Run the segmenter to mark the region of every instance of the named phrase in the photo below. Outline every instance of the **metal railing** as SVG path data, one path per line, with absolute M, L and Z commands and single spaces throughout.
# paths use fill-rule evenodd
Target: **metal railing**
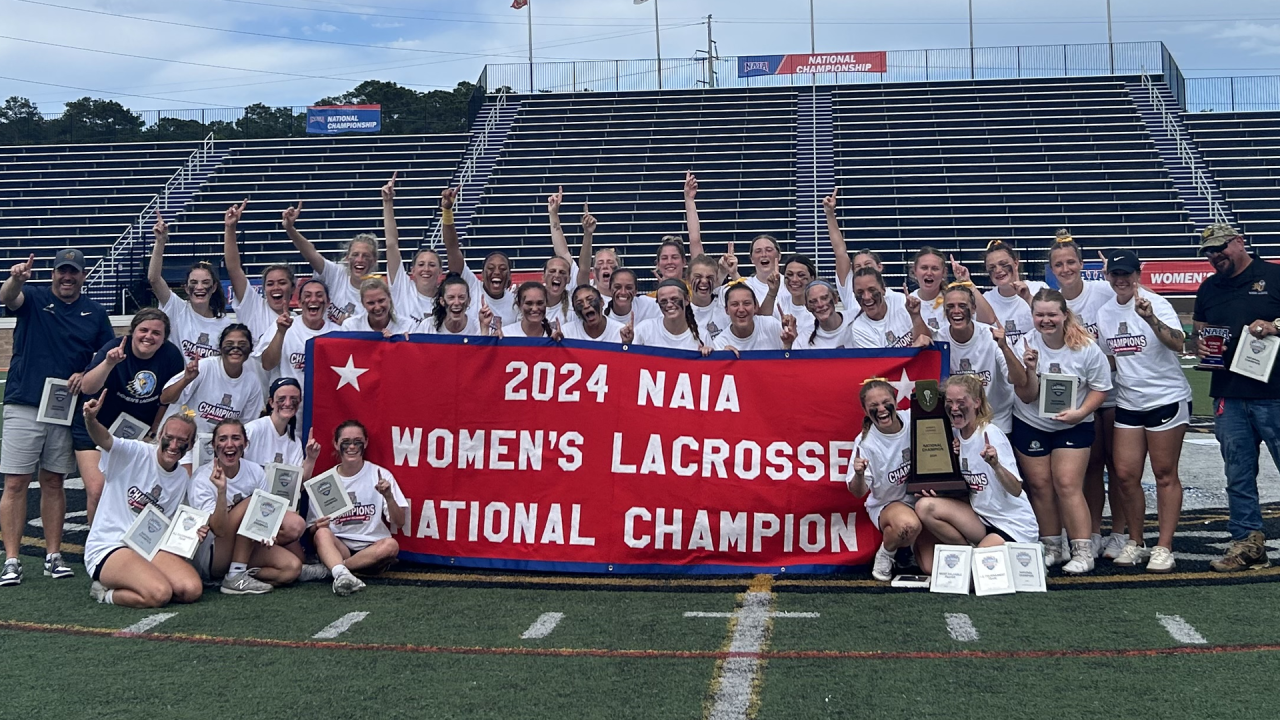
M 122 309 L 124 304 L 126 288 L 121 286 L 121 279 L 131 277 L 131 271 L 140 267 L 141 251 L 139 247 L 143 242 L 148 227 L 154 223 L 158 213 L 171 211 L 169 204 L 171 196 L 188 189 L 191 185 L 203 182 L 203 175 L 197 176 L 214 151 L 214 135 L 210 133 L 138 215 L 130 225 L 113 243 L 110 249 L 99 262 L 92 267 L 86 277 L 86 287 L 91 297 L 105 299 L 107 294 L 114 296 L 119 289 Z
M 1188 112 L 1280 111 L 1280 75 L 1262 76 L 1187 78 L 1186 83 L 1187 98 L 1183 104 Z
M 507 93 L 499 92 L 491 105 L 490 110 L 479 135 L 469 151 L 459 171 L 457 183 L 458 195 L 454 201 L 456 206 L 461 206 L 462 192 L 472 178 L 479 160 L 483 157 L 489 146 L 490 138 L 499 121 L 501 110 L 505 107 L 507 100 Z M 438 218 L 433 227 L 431 234 L 426 240 L 426 245 L 433 250 L 437 248 L 442 239 L 442 223 Z
M 1211 218 L 1216 223 L 1227 223 L 1226 215 L 1213 193 L 1208 176 L 1198 161 L 1177 120 L 1177 116 L 1171 111 L 1149 75 L 1143 73 L 1141 77 L 1142 86 L 1147 90 L 1149 99 L 1154 109 L 1160 113 L 1163 129 L 1174 142 L 1176 153 L 1189 170 L 1192 184 L 1196 191 L 1207 201 Z

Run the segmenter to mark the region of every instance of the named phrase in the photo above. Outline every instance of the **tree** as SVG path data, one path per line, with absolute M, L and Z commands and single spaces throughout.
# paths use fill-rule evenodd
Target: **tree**
M 209 134 L 210 128 L 196 120 L 184 120 L 175 118 L 165 117 L 160 119 L 152 126 L 145 129 L 142 133 L 147 139 L 158 141 L 202 140 Z
M 242 118 L 234 123 L 242 138 L 248 139 L 288 137 L 300 134 L 299 130 L 305 126 L 305 116 L 295 116 L 290 107 L 273 108 L 260 103 L 246 107 Z
M 0 108 L 0 144 L 35 144 L 43 141 L 46 121 L 36 105 L 27 98 L 15 96 L 10 96 Z
M 138 140 L 144 125 L 143 119 L 116 101 L 96 99 L 86 97 L 67 103 L 61 117 L 49 123 L 51 130 L 50 139 L 56 142 L 113 142 Z
M 452 91 L 439 90 L 423 93 L 389 82 L 370 80 L 341 95 L 322 98 L 317 105 L 381 104 L 382 118 L 382 132 L 388 134 L 406 134 L 440 132 L 460 132 L 466 129 L 468 121 L 468 104 L 475 87 L 472 83 L 462 82 Z

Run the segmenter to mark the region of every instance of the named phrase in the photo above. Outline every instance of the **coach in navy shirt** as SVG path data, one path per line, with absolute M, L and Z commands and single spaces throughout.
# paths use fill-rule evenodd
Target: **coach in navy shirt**
M 0 302 L 17 318 L 11 363 L 4 395 L 3 438 L 0 442 L 0 471 L 6 478 L 0 502 L 0 520 L 6 557 L 0 576 L 0 586 L 18 585 L 22 579 L 22 569 L 18 559 L 22 534 L 27 520 L 27 489 L 37 464 L 40 468 L 41 512 L 47 554 L 44 565 L 45 575 L 58 579 L 74 575 L 61 558 L 60 547 L 65 510 L 64 475 L 75 468 L 70 427 L 36 421 L 46 378 L 68 379 L 72 393 L 78 391 L 83 370 L 98 349 L 115 336 L 104 308 L 81 294 L 85 277 L 84 256 L 79 250 L 65 249 L 55 255 L 51 288 L 25 287 L 33 272 L 35 256 L 12 267 L 10 276 L 0 287 Z

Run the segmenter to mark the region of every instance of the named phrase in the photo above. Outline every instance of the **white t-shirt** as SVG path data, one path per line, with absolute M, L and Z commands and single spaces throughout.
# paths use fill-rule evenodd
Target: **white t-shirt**
M 860 306 L 856 299 L 854 291 L 854 279 L 855 271 L 851 270 L 842 284 L 837 277 L 836 288 L 845 311 L 846 317 L 850 318 L 859 311 Z M 900 292 L 890 287 L 886 287 L 884 293 L 887 303 L 895 301 L 904 302 L 906 297 Z
M 767 283 L 754 274 L 745 278 L 745 284 L 752 289 L 757 305 L 763 303 L 769 291 L 769 287 Z M 781 287 L 779 289 L 779 295 L 785 294 Z
M 636 324 L 634 329 L 635 335 L 634 344 L 646 346 L 685 350 L 700 351 L 699 342 L 693 336 L 691 331 L 687 329 L 679 335 L 674 335 L 667 331 L 661 318 L 654 318 Z
M 519 312 L 516 306 L 516 293 L 510 288 L 505 289 L 502 298 L 496 299 L 491 297 L 484 291 L 484 285 L 478 275 L 465 265 L 461 274 L 468 284 L 471 300 L 467 310 L 468 315 L 478 321 L 481 302 L 481 297 L 494 315 L 495 323 L 501 327 L 519 320 Z
M 961 343 L 952 338 L 950 325 L 946 324 L 934 335 L 938 340 L 950 343 L 950 374 L 973 374 L 981 379 L 994 415 L 993 423 L 1006 433 L 1011 432 L 1013 405 L 1016 395 L 1009 379 L 1007 360 L 992 336 L 990 326 L 975 323 L 973 335 L 967 343 Z M 1020 355 L 1021 345 L 1010 345 L 1013 352 Z
M 1039 527 L 1025 490 L 1015 496 L 1011 495 L 997 477 L 995 471 L 981 455 L 987 441 L 996 449 L 1000 464 L 1021 483 L 1022 479 L 1017 468 L 1016 455 L 1004 432 L 988 423 L 978 427 L 967 440 L 955 434 L 960 440 L 960 455 L 961 471 L 970 489 L 970 504 L 975 513 L 988 525 L 1006 533 L 1016 542 L 1037 542 L 1039 537 Z
M 270 309 L 265 299 L 257 288 L 252 285 L 248 285 L 243 299 L 233 304 L 237 321 L 249 327 L 252 334 L 256 354 L 260 354 L 262 348 L 266 348 L 276 331 L 276 324 L 278 315 Z
M 1034 330 L 1030 304 L 1016 294 L 1008 297 L 1001 295 L 998 289 L 994 288 L 983 293 L 983 297 L 987 300 L 998 320 L 1004 325 L 1006 332 L 1006 339 L 1010 344 L 1022 340 L 1024 336 Z M 1046 286 L 1043 282 L 1027 280 L 1026 283 L 1029 293 L 1033 296 Z
M 1068 307 L 1096 340 L 1099 336 L 1097 322 L 1098 313 L 1102 306 L 1115 302 L 1115 293 L 1108 282 L 1096 280 L 1085 280 L 1080 294 L 1075 299 L 1067 299 Z
M 341 326 L 331 322 L 326 318 L 324 325 L 318 330 L 313 330 L 305 325 L 300 319 L 295 320 L 287 330 L 283 341 L 280 364 L 280 376 L 291 377 L 304 384 L 307 341 L 314 337 L 341 330 Z
M 280 463 L 301 466 L 304 458 L 304 443 L 299 429 L 295 430 L 296 439 L 291 440 L 287 431 L 283 434 L 278 434 L 269 416 L 264 416 L 251 421 L 245 424 L 246 435 L 249 444 L 245 451 L 244 459 L 264 466 L 270 463 Z
M 754 329 L 748 337 L 740 338 L 735 335 L 731 325 L 713 341 L 712 347 L 717 350 L 723 350 L 731 346 L 741 351 L 764 350 L 782 350 L 783 346 L 780 336 L 782 329 L 781 322 L 772 317 L 754 316 Z
M 170 520 L 186 496 L 191 475 L 178 463 L 173 471 L 167 472 L 158 464 L 156 446 L 139 441 L 115 438 L 111 449 L 102 451 L 99 466 L 105 480 L 95 519 L 89 531 L 84 552 L 85 565 L 91 575 L 110 550 L 124 546 L 123 538 L 138 514 L 149 504 L 153 504 Z
M 344 321 L 340 327 L 341 331 L 356 332 L 382 332 L 373 330 L 370 326 L 367 314 L 351 317 Z M 411 332 L 416 328 L 417 322 L 401 314 L 397 308 L 395 320 L 390 323 L 388 327 L 393 335 L 398 335 Z
M 1035 383 L 1039 383 L 1039 375 L 1047 373 L 1073 375 L 1077 377 L 1078 383 L 1076 408 L 1083 405 L 1089 391 L 1094 390 L 1106 392 L 1112 388 L 1110 368 L 1104 353 L 1096 342 L 1090 342 L 1078 351 L 1066 345 L 1056 351 L 1044 344 L 1042 335 L 1036 330 L 1027 334 L 1024 339 L 1026 346 L 1036 349 L 1039 353 Z M 1014 415 L 1033 427 L 1052 432 L 1067 429 L 1073 426 L 1062 422 L 1039 416 L 1038 402 L 1029 404 L 1015 398 Z M 1091 413 L 1080 422 L 1090 422 L 1095 417 Z
M 626 326 L 611 318 L 605 318 L 606 325 L 603 333 L 597 338 L 589 337 L 581 321 L 562 326 L 562 331 L 565 339 L 615 343 L 622 344 L 621 330 Z
M 390 517 L 384 497 L 375 490 L 380 473 L 391 485 L 396 505 L 408 511 L 408 503 L 391 472 L 375 464 L 366 461 L 360 471 L 350 478 L 342 476 L 340 471 L 334 472 L 342 482 L 354 505 L 353 509 L 330 521 L 330 528 L 335 536 L 344 540 L 361 543 L 372 543 L 390 536 Z M 313 524 L 318 517 L 313 503 L 308 512 L 308 522 Z
M 816 335 L 814 323 L 797 326 L 797 338 L 793 345 L 793 350 L 809 350 L 853 347 L 853 341 L 851 333 L 851 324 L 844 320 L 835 331 L 824 330 L 820 325 L 816 327 Z M 842 314 L 842 319 L 847 318 L 847 314 Z M 813 339 L 810 345 L 810 339 L 811 335 Z
M 691 303 L 691 307 L 702 337 L 708 342 L 712 341 L 729 327 L 730 322 L 724 307 L 723 299 L 718 291 L 712 293 L 711 302 L 704 308 Z M 658 309 L 655 302 L 654 309 Z
M 654 298 L 644 295 L 634 297 L 630 314 L 610 313 L 606 303 L 606 314 L 611 318 L 623 324 L 628 324 L 635 315 L 634 321 L 637 326 L 644 321 L 662 317 L 662 313 Z M 697 308 L 695 307 L 694 312 L 697 318 Z
M 224 475 L 226 482 L 226 501 L 228 510 L 250 497 L 256 489 L 271 490 L 266 481 L 263 466 L 242 458 L 238 472 L 234 477 Z M 210 479 L 215 463 L 208 463 L 195 470 L 191 479 L 188 504 L 197 509 L 212 513 L 216 507 L 217 491 Z
M 521 321 L 518 320 L 502 327 L 502 331 L 503 337 L 511 338 L 528 337 L 549 337 L 543 329 L 539 328 L 535 334 L 530 335 L 525 332 Z
M 873 523 L 879 528 L 879 518 L 882 508 L 893 502 L 903 502 L 914 508 L 916 497 L 906 494 L 905 485 L 911 470 L 911 439 L 909 411 L 898 411 L 904 427 L 899 432 L 889 435 L 883 434 L 873 424 L 864 438 L 860 432 L 855 443 L 855 456 L 859 455 L 869 463 L 864 475 L 869 491 L 865 501 L 865 507 Z M 851 481 L 854 475 L 853 464 L 851 460 L 846 482 Z
M 1118 406 L 1128 410 L 1143 411 L 1191 399 L 1191 388 L 1181 369 L 1178 355 L 1161 342 L 1148 322 L 1140 317 L 1135 310 L 1135 299 L 1121 306 L 1113 300 L 1100 309 L 1097 319 L 1104 353 L 1114 356 L 1117 370 L 1115 377 Z M 1172 328 L 1180 329 L 1181 323 L 1168 300 L 1154 293 L 1139 291 L 1142 297 L 1149 301 L 1156 318 Z
M 899 348 L 910 347 L 914 341 L 913 321 L 905 306 L 905 296 L 898 292 L 895 297 L 885 296 L 887 310 L 882 320 L 873 320 L 864 312 L 857 315 L 850 325 L 853 348 Z
M 194 311 L 188 301 L 171 292 L 168 301 L 160 305 L 159 309 L 166 313 L 170 320 L 170 330 L 169 341 L 179 348 L 187 360 L 215 356 L 220 354 L 219 342 L 220 334 L 225 327 L 234 321 L 225 315 L 221 318 L 205 318 Z M 214 292 L 222 292 L 221 288 L 215 288 Z
M 344 265 L 325 259 L 323 269 L 314 276 L 326 285 L 330 300 L 330 305 L 327 312 L 327 318 L 336 325 L 343 315 L 354 317 L 365 313 L 358 288 L 352 285 L 348 268 Z
M 199 376 L 185 387 L 176 402 L 170 406 L 165 418 L 178 413 L 184 405 L 196 414 L 194 418 L 200 433 L 210 433 L 222 419 L 231 418 L 256 417 L 264 406 L 263 373 L 259 358 L 251 357 L 244 362 L 241 374 L 238 378 L 231 378 L 226 374 L 220 357 L 210 357 L 199 361 Z M 178 373 L 165 384 L 166 389 L 183 378 L 183 373 Z
M 397 317 L 416 322 L 430 317 L 434 304 L 434 297 L 423 295 L 419 292 L 416 285 L 408 273 L 402 269 L 398 271 L 394 280 L 388 283 L 391 292 L 391 296 Z
M 937 297 L 931 300 L 920 298 L 918 289 L 911 292 L 912 296 L 920 300 L 920 315 L 931 333 L 937 334 L 948 323 L 945 317 L 945 302 L 943 302 L 944 293 L 940 291 Z
M 780 289 L 778 296 L 775 300 L 773 318 L 781 320 L 784 314 L 792 315 L 796 319 L 797 327 L 811 327 L 814 318 L 803 303 L 798 305 L 794 303 L 789 292 Z
M 409 331 L 412 334 L 470 335 L 481 335 L 481 329 L 478 318 L 468 315 L 466 324 L 460 332 L 455 333 L 449 330 L 447 323 L 442 323 L 438 330 L 435 326 L 434 318 L 429 316 L 423 321 L 414 325 Z

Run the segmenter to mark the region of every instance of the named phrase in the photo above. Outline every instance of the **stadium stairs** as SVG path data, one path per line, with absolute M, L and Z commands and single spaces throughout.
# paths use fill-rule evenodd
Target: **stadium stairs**
M 449 186 L 460 188 L 455 207 L 455 230 L 461 236 L 465 236 L 467 228 L 488 182 L 489 177 L 502 151 L 508 134 L 521 105 L 519 100 L 509 100 L 500 94 L 489 99 L 482 108 L 473 125 L 462 162 L 449 181 Z M 433 240 L 439 236 L 438 217 L 431 236 Z
M 834 134 L 832 112 L 832 93 L 830 87 L 815 87 L 808 91 L 801 91 L 797 105 L 796 202 L 796 250 L 812 256 L 820 273 L 829 275 L 834 269 L 834 259 L 826 228 L 825 213 L 821 206 L 822 200 L 835 186 Z
M 1274 258 L 1280 256 L 1280 112 L 1222 112 L 1218 113 L 1184 113 L 1182 119 L 1217 181 L 1240 224 L 1237 228 L 1247 236 L 1254 247 L 1263 257 Z

